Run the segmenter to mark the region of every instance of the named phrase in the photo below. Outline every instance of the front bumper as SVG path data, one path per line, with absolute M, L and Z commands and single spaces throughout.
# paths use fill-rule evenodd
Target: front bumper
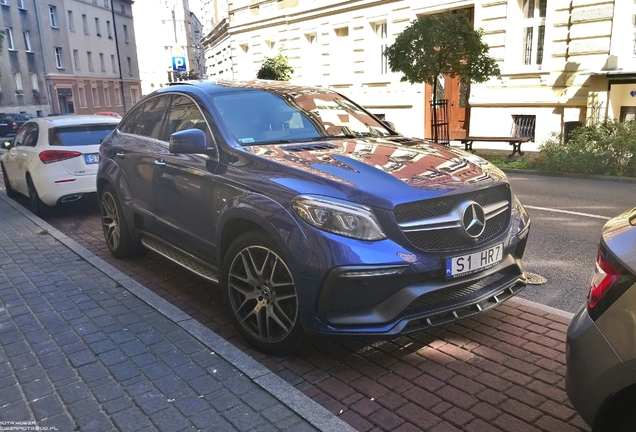
M 588 424 L 592 425 L 600 407 L 612 395 L 634 383 L 635 379 L 634 375 L 621 360 L 613 348 L 590 317 L 587 311 L 584 307 L 573 318 L 568 328 L 566 344 L 566 391 L 573 406 Z

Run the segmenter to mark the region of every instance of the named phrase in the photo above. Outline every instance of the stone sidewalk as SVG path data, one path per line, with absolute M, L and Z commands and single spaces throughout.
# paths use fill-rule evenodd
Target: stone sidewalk
M 164 315 L 172 310 L 163 300 L 149 292 L 143 301 L 109 276 L 119 271 L 107 267 L 97 268 L 6 202 L 6 196 L 3 191 L 0 201 L 0 430 L 33 430 L 37 427 L 60 431 L 174 431 L 197 430 L 222 431 L 276 431 L 345 430 L 349 427 L 297 390 L 231 346 L 226 346 L 207 329 L 184 320 L 178 323 Z M 285 393 L 284 404 L 270 393 Z M 253 379 L 236 367 L 237 363 L 258 379 Z M 233 359 L 234 364 L 229 363 L 214 348 Z M 310 419 L 313 426 L 290 408 Z

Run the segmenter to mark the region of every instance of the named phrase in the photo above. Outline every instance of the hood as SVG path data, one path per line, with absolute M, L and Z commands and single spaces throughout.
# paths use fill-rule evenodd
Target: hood
M 505 175 L 497 168 L 483 159 L 464 151 L 434 144 L 420 140 L 399 137 L 392 139 L 355 139 L 294 144 L 283 144 L 241 147 L 240 149 L 254 156 L 253 165 L 257 174 L 298 193 L 322 195 L 390 209 L 401 203 L 430 198 L 455 191 L 487 187 L 493 183 L 506 181 Z
M 624 213 L 614 218 L 607 222 L 603 229 L 602 238 L 607 247 L 620 262 L 633 273 L 636 274 L 636 207 L 630 211 Z

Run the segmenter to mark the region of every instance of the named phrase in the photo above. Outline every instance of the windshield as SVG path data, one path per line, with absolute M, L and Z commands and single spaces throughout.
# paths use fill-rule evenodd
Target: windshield
M 317 92 L 304 92 L 282 97 L 275 94 L 263 91 L 252 90 L 221 95 L 214 97 L 214 105 L 225 125 L 230 131 L 238 143 L 242 145 L 306 141 L 335 138 L 376 137 L 393 135 L 385 126 L 369 114 L 348 100 L 335 93 Z
M 49 145 L 54 146 L 78 146 L 100 144 L 107 135 L 115 128 L 115 124 L 109 125 L 90 125 L 76 126 L 60 127 L 49 130 Z

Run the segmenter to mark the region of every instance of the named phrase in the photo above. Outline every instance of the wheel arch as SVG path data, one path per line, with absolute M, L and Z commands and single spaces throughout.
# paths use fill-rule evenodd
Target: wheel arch
M 636 383 L 623 389 L 607 398 L 600 407 L 594 419 L 593 428 L 593 432 L 611 432 L 617 430 L 625 416 L 634 410 L 634 402 L 636 399 Z

